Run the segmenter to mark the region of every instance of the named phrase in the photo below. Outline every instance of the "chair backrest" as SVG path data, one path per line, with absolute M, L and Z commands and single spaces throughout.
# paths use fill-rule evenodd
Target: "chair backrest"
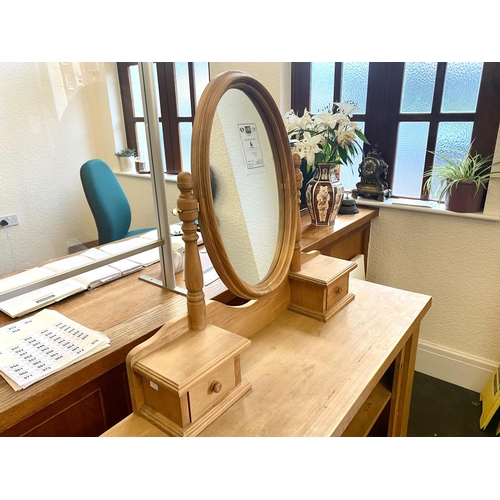
M 126 235 L 130 227 L 131 221 L 131 211 L 129 203 L 125 194 L 121 186 L 109 166 L 103 161 L 99 159 L 92 159 L 83 164 L 80 170 L 80 176 L 84 192 L 97 226 L 99 244 L 102 244 L 121 239 Z

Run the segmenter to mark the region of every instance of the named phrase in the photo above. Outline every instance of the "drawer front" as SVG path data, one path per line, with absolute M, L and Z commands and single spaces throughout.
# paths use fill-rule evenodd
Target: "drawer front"
M 346 274 L 336 281 L 328 286 L 327 297 L 327 310 L 331 308 L 334 304 L 347 295 L 349 287 L 349 274 Z
M 234 359 L 232 358 L 210 372 L 189 391 L 189 401 L 191 417 L 192 423 L 207 411 L 207 410 L 219 401 L 229 392 L 235 387 L 235 372 Z

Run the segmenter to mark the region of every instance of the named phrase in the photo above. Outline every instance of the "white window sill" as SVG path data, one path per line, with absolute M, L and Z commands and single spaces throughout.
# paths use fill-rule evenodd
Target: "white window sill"
M 473 213 L 462 213 L 445 210 L 444 203 L 432 202 L 428 202 L 417 200 L 390 198 L 382 202 L 361 197 L 356 199 L 356 204 L 360 206 L 368 206 L 372 207 L 404 210 L 432 214 L 481 220 L 500 221 L 500 215 L 496 214 L 486 214 L 481 212 Z

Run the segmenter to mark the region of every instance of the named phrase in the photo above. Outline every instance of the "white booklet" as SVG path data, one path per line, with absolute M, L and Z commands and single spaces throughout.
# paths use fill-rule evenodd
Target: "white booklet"
M 70 278 L 9 299 L 0 302 L 0 311 L 13 318 L 15 318 L 57 302 L 65 298 L 88 289 L 88 285 Z M 54 271 L 44 268 L 33 268 L 0 280 L 0 292 L 4 292 L 45 278 L 54 274 Z
M 136 237 L 134 238 L 107 244 L 101 247 L 99 249 L 110 255 L 114 255 L 121 252 L 135 249 L 148 243 L 149 238 Z M 148 266 L 160 261 L 159 260 L 159 248 L 154 248 L 128 257 L 127 259 L 144 266 Z
M 117 269 L 109 265 L 105 265 L 100 267 L 75 276 L 71 279 L 81 282 L 89 288 L 94 288 L 108 282 L 122 277 L 122 273 Z M 96 260 L 82 254 L 81 254 L 57 260 L 44 265 L 43 267 L 57 273 L 71 270 L 83 265 L 92 263 Z
M 56 372 L 109 346 L 110 342 L 108 337 L 99 332 L 90 329 L 53 310 L 45 309 L 35 315 L 0 328 L 0 373 L 14 390 L 24 389 Z
M 124 276 L 131 274 L 143 269 L 144 266 L 129 259 L 122 259 L 111 263 L 109 266 L 118 270 Z M 96 260 L 104 258 L 108 258 L 111 256 L 109 254 L 100 250 L 96 248 L 92 248 L 82 253 L 82 255 L 90 258 Z
M 42 308 L 61 300 L 69 296 L 104 284 L 143 269 L 144 264 L 127 259 L 122 259 L 108 265 L 104 265 L 90 271 L 84 272 L 78 275 L 4 301 L 0 302 L 0 310 L 11 317 L 15 318 Z M 20 272 L 6 278 L 0 279 L 0 293 L 28 284 L 32 283 L 60 272 L 68 271 L 102 258 L 110 257 L 110 254 L 93 248 L 79 254 L 56 260 L 45 265 Z
M 184 242 L 182 239 L 183 232 L 182 231 L 181 225 L 171 225 L 170 227 L 171 243 L 178 242 L 184 246 Z M 156 229 L 142 234 L 138 237 L 140 238 L 154 241 L 158 239 L 158 234 Z M 202 235 L 200 231 L 197 231 L 198 238 L 197 245 L 201 245 L 204 243 Z

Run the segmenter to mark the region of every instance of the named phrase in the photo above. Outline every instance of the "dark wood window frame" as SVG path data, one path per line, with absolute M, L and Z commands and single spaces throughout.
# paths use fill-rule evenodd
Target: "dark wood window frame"
M 162 125 L 166 167 L 166 174 L 178 174 L 182 167 L 179 124 L 183 122 L 192 123 L 194 119 L 196 103 L 194 80 L 194 66 L 193 62 L 188 62 L 188 70 L 190 85 L 191 114 L 187 116 L 178 116 L 176 87 L 175 80 L 175 62 L 157 62 L 158 88 L 160 96 L 160 121 Z M 118 62 L 117 66 L 127 142 L 128 148 L 138 149 L 135 127 L 135 123 L 144 122 L 144 118 L 134 116 L 129 71 L 129 67 L 138 64 L 137 62 Z
M 378 62 L 369 64 L 368 91 L 366 114 L 355 115 L 355 121 L 365 121 L 365 135 L 372 145 L 364 145 L 365 155 L 377 144 L 389 166 L 395 165 L 398 126 L 400 122 L 425 121 L 430 123 L 427 151 L 435 150 L 439 122 L 474 121 L 472 136 L 476 152 L 484 156 L 493 155 L 496 143 L 500 120 L 500 62 L 484 62 L 476 113 L 444 113 L 440 112 L 446 63 L 442 62 L 438 63 L 433 103 L 431 112 L 423 114 L 400 113 L 401 90 L 403 85 L 404 62 Z M 291 104 L 296 113 L 302 114 L 304 108 L 310 109 L 311 70 L 311 62 L 294 62 L 291 67 Z M 342 71 L 342 63 L 335 63 L 334 102 L 340 101 L 340 86 Z M 425 160 L 425 171 L 431 169 L 434 157 L 428 151 Z M 428 195 L 423 188 L 424 180 L 422 178 L 421 199 L 427 199 Z M 389 168 L 389 183 L 392 187 L 394 169 Z

